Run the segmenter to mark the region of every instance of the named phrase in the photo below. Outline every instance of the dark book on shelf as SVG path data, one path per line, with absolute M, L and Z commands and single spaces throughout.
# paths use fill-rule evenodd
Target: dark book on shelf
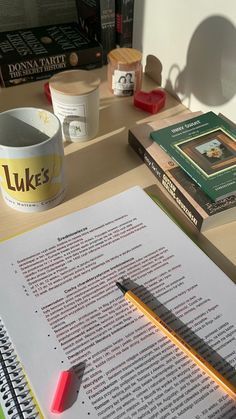
M 107 55 L 110 51 L 116 47 L 115 30 L 115 0 L 76 0 L 77 12 L 78 18 L 78 22 L 81 29 L 91 38 L 96 40 L 101 43 L 103 51 L 103 63 L 106 64 L 107 62 Z
M 224 119 L 210 111 L 189 119 L 185 123 L 180 122 L 156 131 L 152 131 L 150 135 L 152 139 L 159 144 L 204 191 L 212 200 L 216 202 L 232 195 L 236 195 L 236 128 L 234 128 Z
M 102 49 L 99 43 L 85 34 L 81 32 L 77 23 L 73 22 L 72 23 L 52 25 L 12 31 L 0 33 L 0 74 L 1 84 L 6 87 L 47 78 L 57 72 L 77 68 L 86 70 L 102 66 Z
M 177 163 L 155 142 L 150 137 L 150 133 L 154 130 L 158 131 L 166 126 L 185 121 L 200 113 L 187 114 L 167 119 L 153 121 L 148 123 L 137 125 L 129 130 L 128 141 L 133 150 L 136 152 L 147 166 L 153 173 L 158 181 L 164 188 L 187 217 L 195 226 L 199 231 L 203 231 L 236 220 L 236 195 L 229 196 L 217 202 L 213 202 L 209 197 Z
M 135 0 L 116 0 L 115 6 L 116 8 L 116 43 L 118 47 L 132 48 L 133 32 L 133 25 L 134 3 Z

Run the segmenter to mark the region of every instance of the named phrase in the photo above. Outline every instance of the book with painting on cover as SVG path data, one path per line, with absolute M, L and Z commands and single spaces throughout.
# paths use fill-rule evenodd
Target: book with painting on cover
M 1 324 L 0 339 L 0 402 L 8 418 L 56 418 L 50 410 L 60 370 L 71 371 L 73 376 L 67 395 L 62 414 L 63 419 L 88 418 L 117 419 L 130 417 L 184 419 L 204 417 L 223 417 L 227 419 L 235 417 L 236 411 L 235 401 L 160 331 L 153 326 L 146 317 L 124 299 L 116 285 L 117 281 L 126 282 L 163 321 L 204 357 L 228 380 L 234 383 L 235 369 L 235 317 L 234 312 L 236 293 L 235 285 L 152 200 L 140 187 L 134 187 L 102 202 L 50 222 L 0 244 L 1 276 L 0 311 Z M 18 380 L 27 376 L 25 392 Z M 31 388 L 34 399 L 28 392 L 27 386 Z M 30 405 L 35 411 L 26 410 Z M 15 359 L 11 347 L 17 355 Z
M 204 191 L 214 202 L 232 195 L 236 195 L 236 129 L 224 119 L 212 112 L 208 112 L 183 123 L 178 123 L 160 130 L 151 132 L 150 137 L 155 141 L 173 158 Z
M 191 113 L 187 112 L 177 116 L 164 119 L 159 119 L 143 124 L 137 125 L 129 129 L 128 137 L 128 141 L 130 145 L 154 174 L 156 178 L 162 185 L 181 210 L 200 232 L 236 220 L 236 196 L 232 195 L 214 203 L 210 198 L 193 180 L 159 145 L 150 138 L 150 133 L 171 125 L 178 123 L 182 123 L 200 114 L 200 112 Z

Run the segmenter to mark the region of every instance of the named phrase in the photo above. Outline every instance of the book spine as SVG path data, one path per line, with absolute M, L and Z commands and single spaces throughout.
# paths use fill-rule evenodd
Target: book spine
M 170 195 L 187 217 L 194 225 L 200 232 L 203 221 L 203 218 L 197 211 L 194 207 L 187 199 L 181 191 L 173 181 L 150 155 L 142 144 L 138 140 L 133 134 L 129 129 L 128 140 L 129 144 L 132 148 L 139 156 L 146 165 L 152 172 L 168 193 Z
M 67 68 L 67 63 L 66 54 L 59 54 L 57 55 L 45 56 L 24 60 L 8 63 L 1 64 L 2 81 L 5 87 L 13 86 L 27 82 L 39 80 L 48 77 L 58 71 L 61 71 Z
M 83 32 L 85 32 L 90 38 L 95 39 L 102 45 L 103 55 L 103 64 L 107 64 L 107 56 L 108 52 L 116 47 L 115 30 L 115 0 L 76 0 L 78 23 Z
M 72 69 L 89 69 L 102 66 L 102 49 L 99 47 L 92 47 L 94 48 L 85 49 L 80 51 L 76 50 L 60 54 L 43 56 L 15 62 L 2 64 L 1 69 L 1 79 L 3 86 L 7 87 L 47 78 L 60 71 Z
M 132 48 L 133 26 L 134 1 L 135 0 L 116 0 L 115 4 L 116 10 L 116 43 L 118 47 L 123 47 Z
M 110 51 L 116 47 L 116 42 L 115 35 L 116 37 L 115 28 L 115 0 L 100 0 L 100 10 L 102 38 L 101 40 L 103 48 L 103 63 L 106 64 L 107 62 L 107 55 Z

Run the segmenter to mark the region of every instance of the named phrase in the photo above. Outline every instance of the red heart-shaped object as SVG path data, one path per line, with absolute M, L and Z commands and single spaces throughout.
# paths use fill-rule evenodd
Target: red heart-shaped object
M 165 104 L 166 97 L 166 93 L 163 90 L 159 89 L 155 89 L 149 92 L 139 91 L 135 92 L 133 102 L 135 106 L 153 114 L 158 112 Z

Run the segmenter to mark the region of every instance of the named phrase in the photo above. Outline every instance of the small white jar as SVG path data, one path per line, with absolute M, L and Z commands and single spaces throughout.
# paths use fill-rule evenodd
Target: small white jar
M 58 73 L 50 79 L 49 84 L 52 100 L 54 114 L 58 117 L 61 123 L 63 140 L 65 141 L 80 142 L 89 140 L 95 137 L 98 131 L 99 125 L 99 89 L 100 79 L 94 76 L 94 74 L 89 71 L 83 70 L 69 70 L 67 71 Z

